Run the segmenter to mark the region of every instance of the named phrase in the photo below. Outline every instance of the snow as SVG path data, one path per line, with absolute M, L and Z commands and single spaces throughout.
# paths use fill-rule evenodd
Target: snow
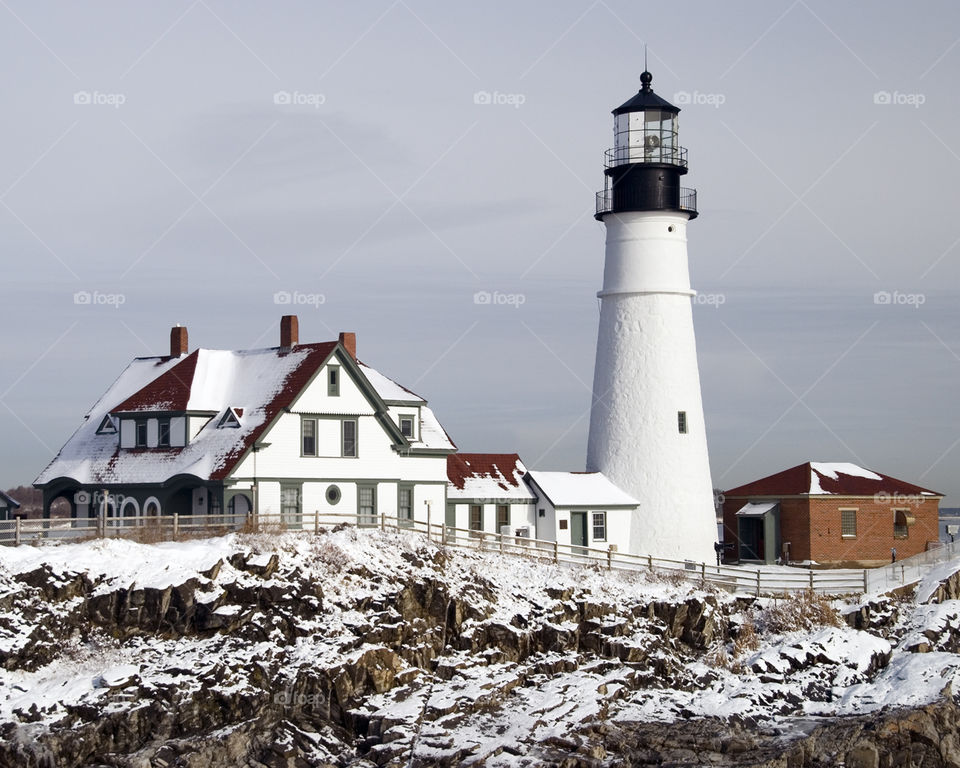
M 462 461 L 473 473 L 462 478 L 464 488 L 458 488 L 452 481 L 447 487 L 447 497 L 451 500 L 474 500 L 485 499 L 509 500 L 515 502 L 533 502 L 536 498 L 524 481 L 524 475 L 528 472 L 519 458 L 509 470 L 509 476 L 504 473 L 505 467 L 501 467 L 499 463 L 493 466 L 493 472 L 488 472 L 482 467 L 471 467 L 468 459 Z
M 350 665 L 385 646 L 367 641 L 372 614 L 359 606 L 380 605 L 379 629 L 401 624 L 392 602 L 402 583 L 439 582 L 449 597 L 470 604 L 475 613 L 461 627 L 460 643 L 493 624 L 502 632 L 522 633 L 512 622 L 519 614 L 543 629 L 574 634 L 583 627 L 570 619 L 586 599 L 596 605 L 598 632 L 615 645 L 647 653 L 646 663 L 620 663 L 614 650 L 596 658 L 578 648 L 540 652 L 518 663 L 447 647 L 437 669 L 403 666 L 395 688 L 351 704 L 360 712 L 383 722 L 397 739 L 417 736 L 416 755 L 425 762 L 470 745 L 492 765 L 510 765 L 511 754 L 492 755 L 499 749 L 568 735 L 582 724 L 598 720 L 663 722 L 698 716 L 742 716 L 770 724 L 794 718 L 862 714 L 889 707 L 922 705 L 937 698 L 946 686 L 960 683 L 960 656 L 944 652 L 910 653 L 913 640 L 960 630 L 960 600 L 935 606 L 905 604 L 902 639 L 889 639 L 843 626 L 780 634 L 759 630 L 759 647 L 743 653 L 737 670 L 712 663 L 709 654 L 725 644 L 719 637 L 708 651 L 685 649 L 655 624 L 637 620 L 653 602 L 712 599 L 715 611 L 741 619 L 749 610 L 760 616 L 770 601 L 744 599 L 634 574 L 558 565 L 470 550 L 446 549 L 440 568 L 430 559 L 439 553 L 421 534 L 345 528 L 320 534 L 242 535 L 148 545 L 117 539 L 33 547 L 0 548 L 0 592 L 16 584 L 14 577 L 45 565 L 58 575 L 85 573 L 98 592 L 199 582 L 197 601 L 226 597 L 230 586 L 281 586 L 292 572 L 323 588 L 323 609 L 296 619 L 302 633 L 293 644 L 277 636 L 252 641 L 226 634 L 172 638 L 151 634 L 119 641 L 109 637 L 64 638 L 62 654 L 36 671 L 0 670 L 0 722 L 13 722 L 36 706 L 37 729 L 55 723 L 69 706 L 90 705 L 112 712 L 139 705 L 117 690 L 129 684 L 144 698 L 161 689 L 198 690 L 215 678 L 218 695 L 251 694 L 250 666 L 262 669 L 271 696 L 291 695 L 299 675 Z M 16 609 L 0 611 L 0 647 L 13 647 L 35 627 Z M 229 565 L 230 554 L 241 552 L 247 564 L 264 566 L 276 554 L 280 571 L 268 580 Z M 242 606 L 220 601 L 216 614 L 237 618 Z M 76 601 L 45 604 L 50 611 L 77 610 Z M 201 575 L 222 560 L 215 580 Z M 956 560 L 943 571 L 960 567 Z
M 832 463 L 820 462 L 810 462 L 811 471 L 811 485 L 809 494 L 829 494 L 821 488 L 820 481 L 821 477 L 837 480 L 840 474 L 855 477 L 860 477 L 878 481 L 884 480 L 881 476 L 869 470 L 851 463 L 836 462 Z
M 531 470 L 528 475 L 546 495 L 555 507 L 582 506 L 638 506 L 637 500 L 620 489 L 601 473 L 597 472 L 589 473 L 538 471 Z
M 97 430 L 106 414 L 186 358 L 138 358 L 131 362 L 120 376 L 90 410 L 82 424 L 36 481 L 42 484 L 61 477 L 71 478 L 83 485 L 162 482 L 181 473 L 207 480 L 242 450 L 249 438 L 267 419 L 266 409 L 284 387 L 288 379 L 310 356 L 310 347 L 300 347 L 281 354 L 276 348 L 242 351 L 198 349 L 192 380 L 184 383 L 189 389 L 188 411 L 216 414 L 186 447 L 166 450 L 140 451 L 120 450 L 118 433 L 97 435 Z M 383 399 L 419 404 L 421 412 L 421 439 L 411 445 L 416 448 L 455 450 L 454 446 L 425 401 L 368 366 L 360 366 Z M 218 420 L 231 409 L 243 413 L 239 428 L 217 429 Z M 161 404 L 142 403 L 137 409 L 146 412 L 166 409 Z
M 367 365 L 358 361 L 360 369 L 382 399 L 388 403 L 392 402 L 426 404 L 426 400 L 403 387 L 393 380 Z
M 747 503 L 737 511 L 736 516 L 741 517 L 757 517 L 762 516 L 778 506 L 778 502 L 770 502 L 768 503 Z
M 159 363 L 153 358 L 135 360 L 91 411 L 85 422 L 67 442 L 52 463 L 41 473 L 36 482 L 43 483 L 61 477 L 70 477 L 82 484 L 158 483 L 178 474 L 187 474 L 208 480 L 265 420 L 267 406 L 282 389 L 287 379 L 308 356 L 309 350 L 299 348 L 280 356 L 275 348 L 240 352 L 199 349 L 188 409 L 221 415 L 232 407 L 244 410 L 240 428 L 218 429 L 216 416 L 184 448 L 158 451 L 132 451 L 119 449 L 117 434 L 95 434 L 103 416 L 182 359 Z

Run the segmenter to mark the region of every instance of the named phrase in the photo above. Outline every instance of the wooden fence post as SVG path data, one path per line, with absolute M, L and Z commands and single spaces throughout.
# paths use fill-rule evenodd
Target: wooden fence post
M 613 549 L 608 548 L 607 552 L 608 570 L 612 570 L 613 564 L 612 565 L 613 557 Z
M 648 555 L 648 568 L 651 572 L 653 569 L 652 555 Z
M 557 541 L 553 541 L 554 558 L 554 562 L 557 563 L 559 562 L 559 546 Z
M 21 543 L 22 527 L 22 518 L 17 515 L 15 525 L 15 543 L 18 547 Z
M 384 531 L 386 526 L 385 525 L 385 520 L 386 518 L 385 513 L 381 512 L 380 516 L 381 520 L 380 519 L 381 525 L 381 530 Z
M 759 567 L 756 572 L 756 594 L 758 598 L 761 593 L 761 572 Z
M 868 573 L 867 569 L 863 569 L 863 590 L 865 595 L 869 592 L 869 588 Z
M 427 510 L 427 536 L 428 542 L 431 541 L 431 526 L 432 522 L 431 509 L 431 505 L 429 501 L 426 502 Z
M 319 535 L 319 510 L 315 510 L 314 521 L 314 531 L 315 535 Z
M 175 512 L 173 515 L 173 536 L 172 534 L 173 541 L 177 539 L 179 532 L 179 515 Z
M 701 562 L 701 577 L 704 582 L 706 581 L 706 568 L 705 563 Z
M 810 590 L 813 591 L 814 589 L 814 573 L 812 567 L 811 568 L 809 572 L 809 580 Z

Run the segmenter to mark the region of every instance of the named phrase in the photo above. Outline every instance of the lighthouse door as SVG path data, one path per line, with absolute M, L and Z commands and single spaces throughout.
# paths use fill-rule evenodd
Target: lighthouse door
M 571 512 L 571 545 L 575 547 L 587 547 L 587 512 Z M 583 551 L 574 550 L 574 554 L 587 554 Z

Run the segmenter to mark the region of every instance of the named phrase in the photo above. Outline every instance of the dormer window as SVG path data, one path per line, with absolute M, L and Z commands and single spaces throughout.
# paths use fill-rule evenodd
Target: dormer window
M 108 413 L 101 422 L 97 430 L 96 434 L 117 434 L 117 427 L 111 416 Z
M 402 435 L 409 440 L 412 440 L 414 436 L 414 420 L 412 416 L 401 416 L 399 420 L 399 426 Z
M 162 417 L 158 419 L 158 447 L 165 448 L 170 447 L 170 417 Z
M 236 410 L 232 408 L 229 408 L 220 419 L 217 425 L 217 429 L 224 428 L 238 428 L 241 426 L 238 414 Z
M 139 448 L 143 448 L 147 447 L 147 441 L 148 429 L 147 420 L 144 419 L 135 421 L 135 447 Z

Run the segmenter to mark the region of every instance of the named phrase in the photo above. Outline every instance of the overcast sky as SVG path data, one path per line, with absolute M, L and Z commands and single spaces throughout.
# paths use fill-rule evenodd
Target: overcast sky
M 956 180 L 960 174 L 960 5 L 944 0 L 906 14 L 902 2 L 639 3 L 622 1 L 463 4 L 447 2 L 284 3 L 213 2 L 43 4 L 6 0 L 1 5 L 0 234 L 4 267 L 0 298 L 0 488 L 32 481 L 131 357 L 166 353 L 171 325 L 188 325 L 191 347 L 246 348 L 277 345 L 281 314 L 298 312 L 302 342 L 332 339 L 341 330 L 357 331 L 359 357 L 427 398 L 462 451 L 516 451 L 535 469 L 583 469 L 604 250 L 604 227 L 591 216 L 613 127 L 610 111 L 637 91 L 646 43 L 655 91 L 682 107 L 680 128 L 702 214 L 689 228 L 692 283 L 704 296 L 694 310 L 714 485 L 727 488 L 808 460 L 851 461 L 945 493 L 959 505 L 960 223 Z M 515 297 L 511 304 L 475 304 L 478 290 Z M 291 294 L 296 306 L 274 303 L 277 292 Z

